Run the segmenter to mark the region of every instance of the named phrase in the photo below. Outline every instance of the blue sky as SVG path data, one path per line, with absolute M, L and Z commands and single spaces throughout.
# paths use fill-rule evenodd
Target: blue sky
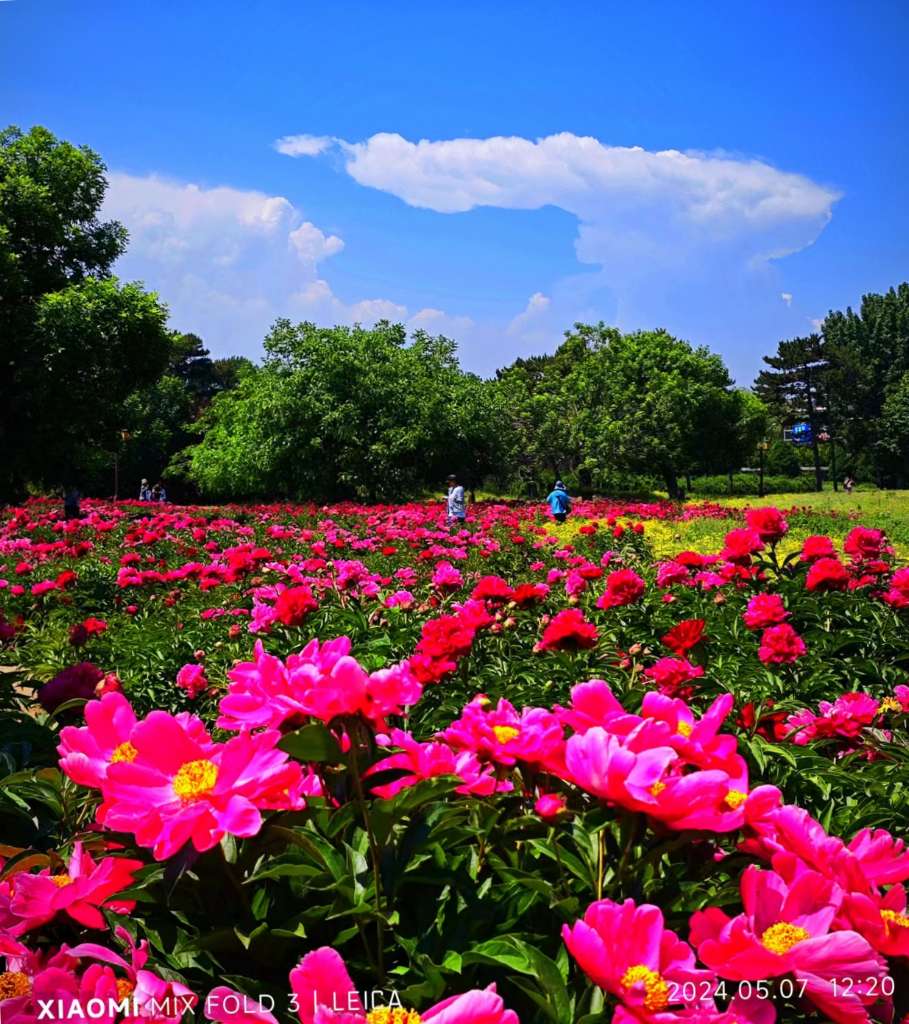
M 383 315 L 456 338 L 465 366 L 485 374 L 519 356 L 553 349 L 574 320 L 604 320 L 626 329 L 659 326 L 722 353 L 739 383 L 747 385 L 778 339 L 810 332 L 823 314 L 909 278 L 909 203 L 906 198 L 909 7 L 904 3 L 510 3 L 322 3 L 291 2 L 123 4 L 9 0 L 0 4 L 0 122 L 38 124 L 99 151 L 112 172 L 107 211 L 127 224 L 133 241 L 118 273 L 160 291 L 176 328 L 197 331 L 216 354 L 256 354 L 274 317 L 365 323 Z

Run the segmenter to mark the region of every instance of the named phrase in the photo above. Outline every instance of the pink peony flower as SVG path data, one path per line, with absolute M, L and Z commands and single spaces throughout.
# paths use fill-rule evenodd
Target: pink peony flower
M 843 890 L 818 873 L 802 870 L 786 880 L 775 872 L 749 866 L 742 876 L 741 889 L 744 912 L 733 919 L 716 907 L 694 913 L 691 920 L 691 937 L 701 960 L 722 977 L 736 981 L 755 980 L 792 975 L 797 982 L 805 982 L 805 996 L 832 1021 L 849 1024 L 866 1018 L 863 1008 L 877 1002 L 886 965 L 866 939 L 854 931 L 830 931 L 843 899 Z
M 763 592 L 753 596 L 749 601 L 746 609 L 742 616 L 746 626 L 750 629 L 761 629 L 781 623 L 789 616 L 782 599 L 780 595 Z
M 765 629 L 762 635 L 758 655 L 763 664 L 782 664 L 795 662 L 807 652 L 806 645 L 802 639 L 790 625 L 784 623 Z
M 104 802 L 98 813 L 99 820 L 111 830 L 133 832 L 139 845 L 153 848 L 155 859 L 166 860 L 190 841 L 199 852 L 213 848 L 225 834 L 247 837 L 256 834 L 261 826 L 261 809 L 300 809 L 303 805 L 301 767 L 274 746 L 281 735 L 275 731 L 242 734 L 220 745 L 196 734 L 184 722 L 162 711 L 154 711 L 134 728 L 129 739 L 136 752 L 134 758 L 110 764 L 102 786 Z
M 176 676 L 176 686 L 185 691 L 189 698 L 193 699 L 206 690 L 209 685 L 204 673 L 204 667 L 197 663 L 189 663 L 182 666 Z
M 775 543 L 779 540 L 788 532 L 789 526 L 781 511 L 774 507 L 746 509 L 745 518 L 748 529 L 754 531 L 763 542 Z
M 811 592 L 830 590 L 846 590 L 850 579 L 849 572 L 837 558 L 821 558 L 813 562 L 808 572 L 805 585 L 807 590 Z
M 564 650 L 571 651 L 590 648 L 596 645 L 599 635 L 597 628 L 585 619 L 582 612 L 576 608 L 568 608 L 558 612 L 546 626 L 540 640 L 535 647 L 536 651 Z
M 20 872 L 15 875 L 14 893 L 10 902 L 10 912 L 21 920 L 12 930 L 13 934 L 21 934 L 50 921 L 60 913 L 64 913 L 85 927 L 101 929 L 108 926 L 98 908 L 111 904 L 111 897 L 129 887 L 134 882 L 134 873 L 145 865 L 140 861 L 108 856 L 96 863 L 80 842 L 75 842 L 67 874 L 51 874 L 50 869 L 45 869 L 36 874 Z M 134 903 L 119 905 L 131 910 Z
M 662 911 L 656 906 L 645 904 L 638 906 L 630 899 L 621 904 L 605 899 L 589 904 L 583 918 L 571 926 L 563 925 L 562 936 L 569 951 L 586 975 L 598 986 L 616 997 L 634 1016 L 621 1018 L 626 1021 L 656 1021 L 689 1019 L 674 1016 L 671 1009 L 713 1009 L 711 993 L 715 976 L 712 972 L 698 968 L 690 946 L 665 927 Z
M 597 608 L 606 609 L 630 605 L 639 601 L 645 592 L 646 586 L 644 580 L 631 569 L 620 569 L 608 575 L 606 581 L 606 590 L 597 600 Z
M 113 762 L 135 758 L 135 748 L 128 742 L 137 718 L 130 704 L 121 693 L 114 691 L 86 704 L 84 711 L 86 727 L 68 726 L 61 730 L 58 751 L 60 755 L 60 768 L 67 776 L 80 785 L 100 789 L 106 776 L 108 766 Z

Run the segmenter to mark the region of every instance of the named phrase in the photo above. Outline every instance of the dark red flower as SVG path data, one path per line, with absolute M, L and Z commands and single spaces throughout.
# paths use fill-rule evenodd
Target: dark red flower
M 680 622 L 665 634 L 661 639 L 662 644 L 679 656 L 689 651 L 701 641 L 704 635 L 705 619 L 687 619 Z
M 104 678 L 104 674 L 97 666 L 90 662 L 83 662 L 63 669 L 51 680 L 43 685 L 38 692 L 38 699 L 44 709 L 49 713 L 65 702 L 76 699 L 88 700 L 94 698 L 97 685 Z
M 536 646 L 536 651 L 559 650 L 575 650 L 593 647 L 597 643 L 599 635 L 595 626 L 587 621 L 579 609 L 569 608 L 561 611 L 550 621 L 544 630 L 540 641 Z

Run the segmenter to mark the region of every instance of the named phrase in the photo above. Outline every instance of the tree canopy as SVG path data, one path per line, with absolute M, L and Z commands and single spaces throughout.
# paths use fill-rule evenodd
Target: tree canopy
M 19 494 L 28 482 L 55 486 L 74 473 L 81 450 L 111 444 L 116 433 L 119 404 L 138 386 L 155 381 L 167 363 L 171 343 L 166 327 L 166 309 L 136 284 L 120 285 L 110 270 L 126 244 L 126 230 L 118 223 L 98 219 L 106 187 L 103 162 L 89 149 L 58 140 L 43 127 L 25 133 L 14 127 L 0 132 L 0 363 L 3 369 L 3 400 L 0 404 L 0 447 L 5 452 L 0 473 L 0 497 Z
M 497 387 L 459 369 L 452 341 L 417 331 L 409 341 L 403 326 L 381 322 L 370 330 L 359 326 L 326 328 L 279 319 L 265 342 L 266 357 L 262 365 L 243 374 L 234 389 L 216 397 L 198 424 L 204 436 L 189 452 L 188 471 L 192 480 L 207 493 L 253 497 L 276 496 L 403 498 L 455 471 L 468 481 L 477 481 L 493 469 L 500 454 L 505 412 Z

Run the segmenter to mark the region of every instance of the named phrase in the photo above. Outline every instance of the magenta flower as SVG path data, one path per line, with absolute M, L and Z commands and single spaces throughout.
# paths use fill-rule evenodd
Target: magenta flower
M 794 662 L 807 653 L 807 648 L 804 642 L 797 632 L 787 623 L 783 623 L 765 629 L 762 635 L 758 655 L 763 664 L 784 664 Z
M 21 872 L 16 875 L 9 910 L 21 920 L 12 930 L 14 934 L 21 934 L 49 921 L 63 912 L 87 928 L 106 929 L 107 924 L 99 909 L 111 903 L 111 897 L 129 887 L 134 882 L 134 873 L 144 865 L 138 860 L 107 856 L 96 863 L 78 841 L 74 846 L 67 874 L 51 874 L 50 869 L 45 869 L 36 874 Z M 133 903 L 122 905 L 132 910 Z
M 87 703 L 84 710 L 86 727 L 67 726 L 61 730 L 58 749 L 61 770 L 78 784 L 100 789 L 106 776 L 108 766 L 113 762 L 133 759 L 136 751 L 128 741 L 137 720 L 131 706 L 120 692 L 108 692 L 101 699 Z
M 691 919 L 691 938 L 702 961 L 722 977 L 736 981 L 764 979 L 788 975 L 805 984 L 805 996 L 833 1021 L 848 1024 L 868 1019 L 864 1008 L 877 1002 L 887 966 L 865 938 L 852 930 L 830 931 L 844 895 L 839 886 L 816 872 L 806 870 L 794 871 L 788 881 L 774 871 L 765 871 L 751 865 L 742 875 L 741 890 L 744 912 L 733 919 L 716 907 L 694 913 Z
M 761 629 L 784 622 L 789 615 L 780 595 L 761 592 L 753 596 L 749 601 L 746 609 L 742 616 L 746 626 L 750 629 Z
M 136 751 L 135 758 L 110 764 L 103 785 L 104 802 L 98 817 L 109 829 L 134 833 L 139 845 L 153 848 L 156 859 L 167 859 L 190 841 L 199 852 L 213 848 L 225 834 L 246 837 L 256 834 L 261 826 L 261 809 L 298 809 L 303 807 L 301 766 L 288 760 L 288 755 L 274 746 L 281 735 L 275 731 L 240 735 L 221 745 L 193 734 L 185 723 L 163 711 L 154 711 L 135 727 L 130 740 Z
M 662 911 L 656 906 L 646 904 L 638 906 L 630 899 L 621 904 L 608 900 L 600 900 L 589 905 L 583 917 L 572 926 L 563 925 L 562 936 L 568 949 L 583 971 L 596 985 L 617 997 L 638 1021 L 657 1021 L 675 1019 L 663 1013 L 672 1007 L 712 1009 L 713 972 L 697 968 L 692 949 L 673 932 L 665 928 Z

